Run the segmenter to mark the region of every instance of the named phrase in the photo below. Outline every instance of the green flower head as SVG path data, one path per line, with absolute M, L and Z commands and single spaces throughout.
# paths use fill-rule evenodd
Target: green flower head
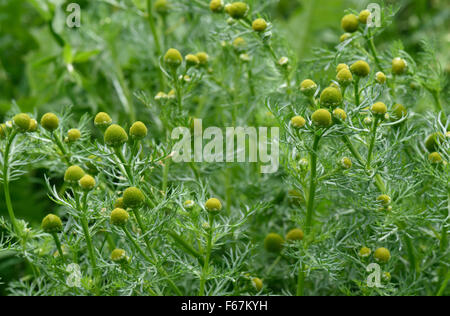
M 318 109 L 320 110 L 316 110 L 312 115 L 312 121 L 316 126 L 324 128 L 330 127 L 332 123 L 332 117 L 329 111 L 325 109 Z
M 181 54 L 177 49 L 171 48 L 166 52 L 166 53 L 164 57 L 164 62 L 168 65 L 176 68 L 180 66 L 183 61 L 182 55 Z
M 301 229 L 297 228 L 293 228 L 295 229 L 291 229 L 286 235 L 286 240 L 288 241 L 292 241 L 303 240 L 304 236 L 304 232 Z
M 95 187 L 96 183 L 95 179 L 91 176 L 89 175 L 85 175 L 79 180 L 79 184 L 82 189 L 86 191 L 90 191 L 91 190 Z
M 320 96 L 320 104 L 326 107 L 333 108 L 341 104 L 342 102 L 342 96 L 341 92 L 338 88 L 332 87 L 326 87 L 322 92 Z
M 205 52 L 200 52 L 196 54 L 197 59 L 198 57 L 199 63 L 199 64 L 203 66 L 207 64 L 209 60 L 209 55 Z
M 196 55 L 190 54 L 189 54 L 185 56 L 186 63 L 188 67 L 194 67 L 199 65 L 200 63 L 199 59 Z
M 85 174 L 85 172 L 83 170 L 83 169 L 76 165 L 75 165 L 68 168 L 67 169 L 64 176 L 64 180 L 69 183 L 77 183 Z
M 338 119 L 342 121 L 345 121 L 347 117 L 347 115 L 345 111 L 346 110 L 344 110 L 340 108 L 337 108 L 333 110 L 333 116 Z
M 426 149 L 430 152 L 434 152 L 438 150 L 441 144 L 442 143 L 443 143 L 445 139 L 443 134 L 439 132 L 437 132 L 428 136 L 425 141 L 425 145 Z
M 114 147 L 118 147 L 122 145 L 126 142 L 128 141 L 128 136 L 124 129 L 120 126 L 116 124 L 111 124 L 106 130 L 104 136 L 104 140 L 107 145 Z
M 50 214 L 45 217 L 44 218 L 41 225 L 43 230 L 47 233 L 57 233 L 61 231 L 63 226 L 61 220 L 58 216 L 53 214 Z
M 254 277 L 254 278 L 251 279 L 252 284 L 255 289 L 259 292 L 263 287 L 263 281 L 259 278 Z
M 210 10 L 215 13 L 218 13 L 222 11 L 224 6 L 222 0 L 212 0 L 210 3 Z
M 406 61 L 404 59 L 397 57 L 392 60 L 392 73 L 396 75 L 400 75 L 404 73 L 406 71 L 407 65 Z
M 211 213 L 217 213 L 221 211 L 222 209 L 222 205 L 219 199 L 215 198 L 211 198 L 206 201 L 205 206 L 206 210 Z
M 348 14 L 343 17 L 341 21 L 341 26 L 344 31 L 349 33 L 353 33 L 354 32 L 358 29 L 359 21 L 357 16 L 353 14 Z
M 371 14 L 372 13 L 368 10 L 364 10 L 359 13 L 359 22 L 363 24 L 367 24 L 367 21 Z
M 265 237 L 264 242 L 264 247 L 268 252 L 277 253 L 281 252 L 284 242 L 283 238 L 278 234 L 274 233 L 270 233 Z
M 304 95 L 309 97 L 313 96 L 315 92 L 317 89 L 317 84 L 313 81 L 310 79 L 306 79 L 302 81 L 300 85 L 300 90 Z
M 147 135 L 148 130 L 144 123 L 137 121 L 131 127 L 129 132 L 130 136 L 134 139 L 138 139 L 139 140 L 145 138 Z
M 349 69 L 343 69 L 339 71 L 336 77 L 337 80 L 341 86 L 347 86 L 353 81 L 353 77 L 352 74 Z
M 252 24 L 252 29 L 256 32 L 262 32 L 266 30 L 268 25 L 266 21 L 264 19 L 260 18 L 259 18 L 255 20 L 254 20 Z
M 15 115 L 13 119 L 14 125 L 20 132 L 27 132 L 29 129 L 31 121 L 31 119 L 29 115 L 24 113 L 20 113 L 20 114 Z
M 428 159 L 431 164 L 437 164 L 442 163 L 443 160 L 441 156 L 438 152 L 433 152 L 428 155 Z
M 306 122 L 306 120 L 301 116 L 293 116 L 291 120 L 291 125 L 296 128 L 301 128 L 305 126 Z
M 381 116 L 383 117 L 387 112 L 387 106 L 382 102 L 376 102 L 376 103 L 372 105 L 370 109 L 373 114 L 376 115 Z
M 370 67 L 368 63 L 362 60 L 358 60 L 360 61 L 357 61 L 353 64 L 350 67 L 351 72 L 356 75 L 360 77 L 365 77 L 369 75 L 370 71 Z
M 128 208 L 133 208 L 138 207 L 144 202 L 145 198 L 145 197 L 141 190 L 135 187 L 130 187 L 125 190 L 123 194 L 123 201 L 124 205 Z
M 70 142 L 74 142 L 80 139 L 81 138 L 81 134 L 80 130 L 76 129 L 70 129 L 67 134 L 67 140 Z
M 51 132 L 52 132 L 58 128 L 59 126 L 59 120 L 57 116 L 53 113 L 46 113 L 41 119 L 41 126 L 47 130 Z
M 385 248 L 382 247 L 375 250 L 374 255 L 375 259 L 383 263 L 385 263 L 389 261 L 391 256 L 389 250 Z
M 118 226 L 125 226 L 127 223 L 129 219 L 129 213 L 123 209 L 119 208 L 115 208 L 111 213 L 110 218 L 111 224 Z
M 227 7 L 227 13 L 234 19 L 241 19 L 245 17 L 249 9 L 247 4 L 243 2 L 234 2 Z
M 100 112 L 95 116 L 94 123 L 97 127 L 105 127 L 105 128 L 112 124 L 112 120 L 110 116 L 106 113 L 104 112 Z

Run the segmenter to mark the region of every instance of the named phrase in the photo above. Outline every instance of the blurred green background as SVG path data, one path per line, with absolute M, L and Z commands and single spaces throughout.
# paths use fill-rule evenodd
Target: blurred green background
M 4 121 L 7 113 L 15 102 L 24 111 L 40 114 L 48 110 L 60 110 L 63 106 L 74 105 L 75 114 L 94 113 L 104 110 L 114 114 L 116 119 L 120 119 L 122 113 L 126 112 L 127 104 L 134 104 L 135 108 L 139 103 L 133 96 L 134 91 L 143 90 L 152 95 L 157 93 L 152 75 L 156 64 L 151 52 L 151 35 L 145 20 L 137 10 L 126 10 L 144 2 L 137 0 L 80 0 L 76 1 L 44 0 L 0 0 L 0 120 Z M 276 1 L 254 0 L 269 3 L 265 11 L 267 15 L 301 60 L 310 58 L 315 47 L 334 48 L 341 33 L 340 20 L 346 9 L 361 10 L 367 7 L 368 3 L 377 1 L 345 0 L 284 0 Z M 424 39 L 431 40 L 436 47 L 437 55 L 447 74 L 450 72 L 450 0 L 404 0 L 384 2 L 396 5 L 399 9 L 393 24 L 375 43 L 381 50 L 385 44 L 400 39 L 403 43 L 406 51 L 416 58 L 421 51 L 420 41 Z M 29 174 L 12 185 L 12 195 L 17 216 L 38 225 L 44 213 L 52 208 L 43 184 L 43 170 L 30 170 Z M 183 39 L 186 35 L 180 26 L 185 23 L 200 23 L 200 19 L 184 14 L 176 5 L 174 12 L 169 15 L 169 32 L 173 32 L 172 41 L 184 45 Z M 7 255 L 0 255 L 0 281 L 4 282 L 16 276 L 21 267 L 16 258 Z M 79 3 L 82 11 L 82 30 L 64 28 L 67 13 L 65 9 L 70 2 Z M 4 199 L 0 192 L 0 215 L 7 216 Z M 208 35 L 201 39 L 200 34 L 197 43 L 194 39 L 192 46 L 203 47 Z M 61 44 L 61 37 L 69 45 L 65 48 Z M 4 294 L 4 289 L 0 283 L 0 294 Z M 69 64 L 75 66 L 72 71 Z

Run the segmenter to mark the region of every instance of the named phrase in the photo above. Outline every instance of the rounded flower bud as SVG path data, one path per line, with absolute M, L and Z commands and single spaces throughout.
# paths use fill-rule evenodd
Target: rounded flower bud
M 206 210 L 211 213 L 217 213 L 222 210 L 222 205 L 219 199 L 215 198 L 211 198 L 206 201 L 205 206 Z
M 198 57 L 199 63 L 199 64 L 203 66 L 207 64 L 209 60 L 209 55 L 205 52 L 200 52 L 196 54 L 197 59 Z
M 157 0 L 154 4 L 154 8 L 157 13 L 161 15 L 166 15 L 169 11 L 169 4 L 167 0 Z
M 339 89 L 338 89 L 334 87 L 326 87 L 322 92 L 320 96 L 320 102 L 323 106 L 332 108 L 338 106 L 342 101 L 342 95 Z
M 339 41 L 341 42 L 341 43 L 346 41 L 347 40 L 351 37 L 351 34 L 349 33 L 343 33 L 340 37 Z
M 313 96 L 315 92 L 317 89 L 317 84 L 313 81 L 309 79 L 306 79 L 302 81 L 300 85 L 300 90 L 304 95 L 309 97 Z
M 265 237 L 264 242 L 264 248 L 269 252 L 278 253 L 282 250 L 284 242 L 283 238 L 278 234 L 274 233 L 270 233 Z
M 245 50 L 246 46 L 246 41 L 241 37 L 237 37 L 233 42 L 233 46 L 236 50 L 240 51 Z
M 256 32 L 262 32 L 266 30 L 267 26 L 268 26 L 266 21 L 264 19 L 260 18 L 254 20 L 252 24 L 252 29 Z
M 293 228 L 295 229 L 291 229 L 286 235 L 286 240 L 288 241 L 292 241 L 303 240 L 304 236 L 304 232 L 301 229 L 297 228 Z
M 407 111 L 405 107 L 403 105 L 399 104 L 395 104 L 393 107 L 392 111 L 395 119 L 399 119 L 407 115 Z
M 291 125 L 296 128 L 301 128 L 305 126 L 306 122 L 306 120 L 301 116 L 294 116 L 291 120 Z
M 351 65 L 350 69 L 352 73 L 360 77 L 367 77 L 370 72 L 370 67 L 367 62 L 363 61 L 364 60 L 360 60 Z
M 42 224 L 41 225 L 43 230 L 47 233 L 57 233 L 61 231 L 63 226 L 60 217 L 57 216 L 53 214 L 49 214 L 42 220 Z
M 180 66 L 183 60 L 181 53 L 176 49 L 172 48 L 170 48 L 166 53 L 164 57 L 164 62 L 168 65 L 172 67 L 176 67 Z
M 336 68 L 336 73 L 338 73 L 342 70 L 346 69 L 348 70 L 350 69 L 348 65 L 344 63 L 340 63 Z
M 370 116 L 366 116 L 364 119 L 364 124 L 369 125 L 373 122 L 372 118 Z
M 366 247 L 362 247 L 359 252 L 358 255 L 361 257 L 367 257 L 371 254 L 371 250 L 370 249 Z
M 438 152 L 433 152 L 428 155 L 428 159 L 431 164 L 438 164 L 442 162 L 443 160 L 441 156 Z
M 129 219 L 129 213 L 123 209 L 120 208 L 116 208 L 111 212 L 110 217 L 111 224 L 118 226 L 125 226 L 127 223 Z
M 184 208 L 189 209 L 191 209 L 193 206 L 194 208 L 195 202 L 192 200 L 186 200 L 183 204 Z
M 95 179 L 91 176 L 89 175 L 85 175 L 79 180 L 79 184 L 82 189 L 86 191 L 90 191 L 91 190 L 95 187 L 96 183 Z
M 15 115 L 13 119 L 14 125 L 18 130 L 22 132 L 26 132 L 29 130 L 31 119 L 29 115 L 24 113 L 20 113 L 20 114 Z
M 287 67 L 289 64 L 289 58 L 285 56 L 282 57 L 278 60 L 278 64 L 283 67 Z
M 95 125 L 99 127 L 107 127 L 112 124 L 112 120 L 110 116 L 106 113 L 104 112 L 100 112 L 95 116 L 94 123 Z
M 69 183 L 77 183 L 85 174 L 85 172 L 83 170 L 83 169 L 76 165 L 75 165 L 66 169 L 64 177 L 64 180 Z
M 359 13 L 359 22 L 363 24 L 367 24 L 367 21 L 371 14 L 372 13 L 368 10 L 364 10 Z
M 406 71 L 407 65 L 406 61 L 404 59 L 397 57 L 392 60 L 392 73 L 396 75 L 400 75 L 404 73 Z
M 81 138 L 81 134 L 80 130 L 76 129 L 71 129 L 68 131 L 67 138 L 69 142 L 74 142 Z
M 343 69 L 339 71 L 336 77 L 337 81 L 341 84 L 339 85 L 345 86 L 349 85 L 353 80 L 353 78 L 352 74 L 349 69 Z
M 145 197 L 141 190 L 135 187 L 130 187 L 125 190 L 123 194 L 123 202 L 126 207 L 132 208 L 140 206 L 144 201 Z
M 340 160 L 340 166 L 344 169 L 350 169 L 352 166 L 352 162 L 350 158 L 346 157 L 345 157 Z
M 7 131 L 7 125 L 5 124 L 0 124 L 0 139 L 2 139 L 6 137 Z
M 374 255 L 375 259 L 376 259 L 381 262 L 385 263 L 389 261 L 390 259 L 390 253 L 388 249 L 382 247 L 375 250 Z
M 444 142 L 444 135 L 441 133 L 439 131 L 428 136 L 425 141 L 425 145 L 426 149 L 430 152 L 434 152 L 437 151 L 441 143 Z
M 215 13 L 221 12 L 223 8 L 223 4 L 222 0 L 212 0 L 210 3 L 210 10 Z
M 391 203 L 391 199 L 390 196 L 386 195 L 387 194 L 382 194 L 377 197 L 377 203 L 378 201 L 381 205 L 386 206 L 387 206 Z
M 121 264 L 122 263 L 126 263 L 128 260 L 128 256 L 127 258 L 125 250 L 121 249 L 114 249 L 111 254 L 111 259 L 113 262 Z
M 335 108 L 337 109 L 333 110 L 333 116 L 339 119 L 340 120 L 345 121 L 347 117 L 347 116 L 346 112 L 343 109 L 339 108 Z
M 373 114 L 376 115 L 383 116 L 387 113 L 387 109 L 386 105 L 382 102 L 376 102 L 376 103 L 372 105 L 370 109 Z
M 41 122 L 40 122 L 42 127 L 51 132 L 52 132 L 58 128 L 59 124 L 59 120 L 57 116 L 55 114 L 51 113 L 47 113 L 41 118 Z
M 353 33 L 354 32 L 358 29 L 359 21 L 357 16 L 353 14 L 348 14 L 344 16 L 341 21 L 341 26 L 344 31 L 349 33 Z
M 375 78 L 376 82 L 380 84 L 384 84 L 386 81 L 386 75 L 382 72 L 377 72 L 375 76 Z
M 38 125 L 37 121 L 35 119 L 31 119 L 30 122 L 30 123 L 29 127 L 28 132 L 33 132 L 37 131 Z
M 227 13 L 234 19 L 240 19 L 245 17 L 249 9 L 247 4 L 243 2 L 235 2 L 228 6 L 227 7 Z
M 253 286 L 258 292 L 261 291 L 261 290 L 263 286 L 263 281 L 261 279 L 254 277 L 256 278 L 252 278 L 251 281 Z
M 137 121 L 131 127 L 129 132 L 130 136 L 134 139 L 142 139 L 146 137 L 147 135 L 147 128 L 143 122 Z
M 123 199 L 122 197 L 117 199 L 116 200 L 114 204 L 114 208 L 120 208 L 124 209 L 126 208 L 124 202 L 123 203 Z
M 104 140 L 107 145 L 114 147 L 118 147 L 122 145 L 129 140 L 127 134 L 124 129 L 120 126 L 116 124 L 113 124 L 107 128 L 104 135 Z
M 198 57 L 197 56 L 192 54 L 187 54 L 185 58 L 187 66 L 189 67 L 193 67 L 198 66 L 200 62 Z
M 312 115 L 312 120 L 313 122 L 316 126 L 325 128 L 330 127 L 332 123 L 332 119 L 331 115 L 329 111 L 324 109 L 318 109 L 320 110 L 316 110 Z

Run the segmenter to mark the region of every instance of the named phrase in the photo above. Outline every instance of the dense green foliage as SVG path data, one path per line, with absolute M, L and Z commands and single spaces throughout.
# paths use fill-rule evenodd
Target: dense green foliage
M 0 156 L 2 192 L 0 202 L 0 292 L 6 295 L 431 295 L 450 295 L 450 250 L 448 244 L 450 210 L 449 103 L 448 75 L 450 70 L 449 37 L 450 8 L 442 0 L 390 1 L 381 4 L 381 27 L 370 28 L 357 17 L 370 1 L 297 0 L 248 0 L 232 9 L 210 5 L 210 0 L 120 0 L 76 1 L 81 7 L 81 28 L 69 28 L 66 24 L 68 0 L 5 0 L 0 5 L 0 100 Z M 280 128 L 280 167 L 275 174 L 260 174 L 260 163 L 174 163 L 171 158 L 174 142 L 169 135 L 176 126 L 191 127 L 195 118 L 203 118 L 203 126 L 268 126 Z M 369 263 L 380 264 L 382 287 L 368 287 Z M 342 26 L 353 33 L 342 36 L 341 18 L 354 13 Z

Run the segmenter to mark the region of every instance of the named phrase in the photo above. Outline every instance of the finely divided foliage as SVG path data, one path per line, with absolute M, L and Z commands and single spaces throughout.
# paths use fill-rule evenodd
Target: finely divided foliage
M 0 218 L 0 254 L 8 252 L 21 259 L 27 267 L 24 277 L 7 284 L 10 295 L 443 295 L 450 294 L 449 248 L 448 243 L 450 202 L 449 171 L 449 106 L 442 93 L 445 78 L 430 43 L 424 42 L 421 60 L 413 60 L 398 41 L 382 52 L 374 43 L 395 17 L 396 8 L 382 7 L 380 28 L 366 24 L 370 12 L 350 9 L 342 13 L 343 35 L 333 50 L 318 49 L 309 61 L 298 61 L 265 12 L 266 1 L 232 2 L 213 0 L 148 1 L 105 1 L 100 6 L 113 6 L 121 15 L 132 15 L 142 35 L 126 33 L 133 45 L 153 48 L 144 52 L 145 60 L 136 60 L 153 78 L 154 86 L 130 90 L 118 62 L 120 52 L 107 47 L 98 67 L 109 67 L 117 96 L 105 96 L 105 101 L 118 98 L 122 112 L 86 114 L 76 120 L 71 106 L 57 113 L 23 114 L 15 103 L 7 119 L 0 127 L 0 172 L 9 219 Z M 191 128 L 195 118 L 201 118 L 210 126 L 272 126 L 280 128 L 280 168 L 275 174 L 261 174 L 261 163 L 173 163 L 171 131 L 178 126 Z M 47 193 L 54 206 L 38 228 L 17 217 L 9 192 L 15 181 L 34 168 L 44 169 Z M 51 34 L 60 47 L 73 80 L 89 93 L 85 102 L 97 102 L 77 69 L 78 65 L 101 53 L 96 50 L 85 56 L 77 55 L 70 44 L 70 33 L 65 39 L 52 30 Z M 185 25 L 187 33 L 174 34 L 168 31 L 168 18 L 189 12 L 199 25 Z M 415 112 L 415 97 L 426 92 L 433 101 L 424 113 Z M 368 283 L 370 263 L 379 264 L 381 284 Z M 83 32 L 83 26 L 73 36 L 91 42 L 101 35 Z M 325 69 L 332 73 L 332 77 L 315 75 Z M 189 44 L 189 38 L 201 38 L 197 46 Z

